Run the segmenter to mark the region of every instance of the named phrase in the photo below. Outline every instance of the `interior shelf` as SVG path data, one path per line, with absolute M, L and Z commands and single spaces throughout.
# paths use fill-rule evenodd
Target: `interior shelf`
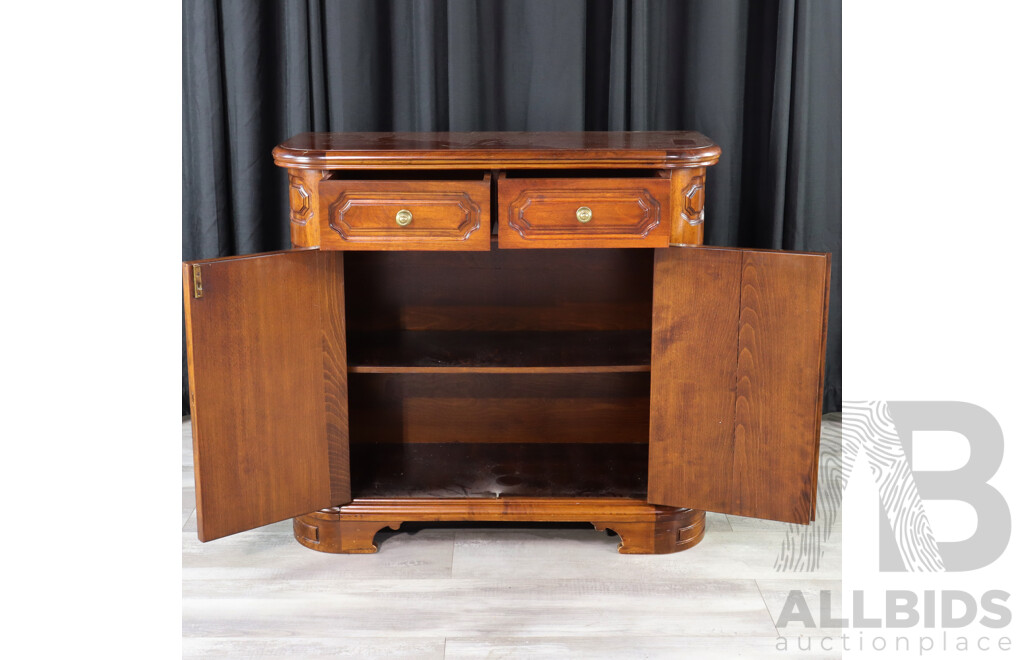
M 349 339 L 349 373 L 583 373 L 650 372 L 650 330 L 564 331 L 546 332 L 438 331 L 419 330 L 364 333 L 354 333 Z
M 353 497 L 419 497 L 442 498 L 465 497 L 498 498 L 505 496 L 546 497 L 609 497 L 646 498 L 648 447 L 646 443 L 591 444 L 586 443 L 364 443 L 351 445 Z

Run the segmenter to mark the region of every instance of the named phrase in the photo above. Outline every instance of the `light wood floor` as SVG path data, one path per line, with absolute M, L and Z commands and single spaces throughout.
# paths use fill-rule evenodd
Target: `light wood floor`
M 820 565 L 814 571 L 776 570 L 775 563 L 790 525 L 708 513 L 708 532 L 700 545 L 682 553 L 660 556 L 618 555 L 618 538 L 591 529 L 469 528 L 432 528 L 388 534 L 375 555 L 328 555 L 303 548 L 292 537 L 290 520 L 202 545 L 196 539 L 190 422 L 183 420 L 182 478 L 183 648 L 185 657 L 296 657 L 329 656 L 353 658 L 679 658 L 788 657 L 774 649 L 780 633 L 774 623 L 790 590 L 803 589 L 812 613 L 818 611 L 818 591 L 841 588 L 841 519 L 838 511 L 823 515 L 833 498 L 820 497 L 816 528 L 823 541 Z M 825 416 L 822 437 L 822 461 L 838 458 L 840 437 L 838 416 Z M 782 630 L 794 649 L 799 634 L 817 637 L 838 633 L 830 629 L 806 630 L 792 626 Z M 791 651 L 794 658 L 840 657 L 834 654 Z M 830 516 L 837 520 L 828 535 L 823 525 Z

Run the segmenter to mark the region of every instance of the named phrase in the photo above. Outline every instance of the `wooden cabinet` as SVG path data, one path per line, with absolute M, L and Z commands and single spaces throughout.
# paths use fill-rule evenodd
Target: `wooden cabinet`
M 291 517 L 298 542 L 326 552 L 374 552 L 373 534 L 406 521 L 584 521 L 620 534 L 620 552 L 665 553 L 689 548 L 703 538 L 705 510 L 803 523 L 813 519 L 830 260 L 829 255 L 702 247 L 704 176 L 719 157 L 719 148 L 697 132 L 636 133 L 304 134 L 274 149 L 275 161 L 289 172 L 293 250 L 183 264 L 199 537 L 205 541 Z

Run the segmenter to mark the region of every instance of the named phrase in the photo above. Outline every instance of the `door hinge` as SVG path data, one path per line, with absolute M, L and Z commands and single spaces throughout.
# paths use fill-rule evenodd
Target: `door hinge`
M 201 269 L 199 265 L 192 265 L 194 298 L 201 298 L 203 295 Z

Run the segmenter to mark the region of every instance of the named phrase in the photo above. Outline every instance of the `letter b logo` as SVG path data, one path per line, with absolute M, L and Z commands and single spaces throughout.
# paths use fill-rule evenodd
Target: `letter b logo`
M 1010 511 L 1003 496 L 987 482 L 996 472 L 1002 460 L 1004 444 L 1001 428 L 993 416 L 981 407 L 963 402 L 902 401 L 888 403 L 888 410 L 905 458 L 899 471 L 912 480 L 903 486 L 915 486 L 919 500 L 955 500 L 967 503 L 976 510 L 978 528 L 970 538 L 955 542 L 931 541 L 946 571 L 969 571 L 989 565 L 1003 553 L 1009 542 L 1011 525 Z M 919 513 L 915 517 L 911 508 L 887 500 L 887 489 L 880 488 L 884 515 L 880 524 L 880 570 L 885 571 L 907 571 L 908 567 L 906 548 L 920 542 L 930 529 L 921 507 L 916 507 Z M 912 471 L 912 436 L 914 431 L 951 431 L 961 434 L 969 444 L 969 460 L 961 468 L 949 471 Z M 866 446 L 870 461 L 874 462 L 873 448 Z

